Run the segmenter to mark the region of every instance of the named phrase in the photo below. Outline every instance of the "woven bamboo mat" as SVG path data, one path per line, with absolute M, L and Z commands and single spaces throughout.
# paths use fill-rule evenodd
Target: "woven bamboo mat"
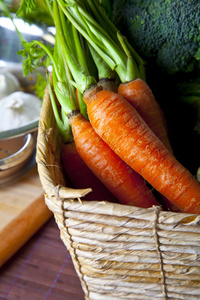
M 60 238 L 59 231 L 53 217 L 0 269 L 0 299 L 17 300 L 68 300 L 84 300 L 84 295 L 79 280 L 68 252 Z

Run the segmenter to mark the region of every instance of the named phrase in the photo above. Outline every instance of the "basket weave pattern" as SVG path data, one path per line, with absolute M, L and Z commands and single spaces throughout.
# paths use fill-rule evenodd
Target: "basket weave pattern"
M 60 164 L 60 154 L 61 142 L 52 111 L 47 90 L 46 92 L 41 113 L 37 145 L 37 162 L 40 179 L 44 190 L 46 203 L 50 210 L 54 213 L 55 219 L 60 230 L 60 236 L 71 255 L 77 273 L 80 279 L 86 300 L 90 300 L 159 299 L 168 299 L 172 300 L 179 299 L 200 299 L 200 216 L 180 213 L 165 212 L 156 207 L 145 209 L 102 201 L 84 201 L 84 196 L 91 189 L 77 190 L 65 186 L 65 182 Z

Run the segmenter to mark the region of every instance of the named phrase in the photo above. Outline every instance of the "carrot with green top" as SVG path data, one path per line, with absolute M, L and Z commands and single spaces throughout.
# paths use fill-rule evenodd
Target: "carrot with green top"
M 180 164 L 142 118 L 133 106 L 129 103 L 120 95 L 96 86 L 91 88 L 88 85 L 83 95 L 83 99 L 87 106 L 88 115 L 92 126 L 99 135 L 122 160 L 146 180 L 159 192 L 166 197 L 183 212 L 196 213 L 200 213 L 200 184 L 186 168 Z M 119 40 L 122 47 L 114 42 L 108 35 L 84 9 L 77 1 L 73 1 L 77 5 L 67 6 L 62 9 L 73 24 L 108 64 L 112 68 L 121 76 L 122 82 L 126 82 L 131 73 L 138 73 L 139 68 L 133 67 L 136 63 L 133 58 L 123 39 L 119 36 Z
M 87 165 L 97 177 L 107 188 L 121 203 L 145 207 L 150 207 L 153 205 L 160 205 L 157 201 L 141 176 L 129 168 L 110 148 L 99 136 L 94 130 L 88 120 L 78 111 L 77 106 L 70 110 L 72 111 L 67 110 L 67 114 L 72 130 L 77 151 Z M 63 53 L 70 68 L 74 70 L 73 77 L 76 78 L 78 84 L 73 83 L 78 90 L 82 93 L 86 86 L 94 85 L 96 81 L 89 73 L 84 63 L 81 64 L 82 68 L 82 72 L 80 72 L 80 67 L 78 57 L 77 57 L 72 61 L 71 56 L 68 54 L 73 52 L 71 47 L 73 42 L 70 40 L 65 43 L 67 51 Z M 62 31 L 62 25 L 57 17 L 56 20 L 56 28 L 58 33 L 58 37 L 62 40 L 63 36 Z M 58 6 L 54 4 L 54 15 L 57 16 L 62 13 L 58 11 Z M 70 34 L 72 27 L 70 23 L 66 23 L 68 33 Z M 78 47 L 78 40 L 76 40 L 76 50 Z
M 53 80 L 55 93 L 62 108 L 69 121 L 72 131 L 77 151 L 88 167 L 92 170 L 95 175 L 120 202 L 122 203 L 144 207 L 150 207 L 153 205 L 160 205 L 157 201 L 141 176 L 135 172 L 123 161 L 110 148 L 99 136 L 94 130 L 89 121 L 79 112 L 79 106 L 77 102 L 75 88 L 82 92 L 84 87 L 96 83 L 96 79 L 90 75 L 88 70 L 83 62 L 83 58 L 79 61 L 76 51 L 80 54 L 81 50 L 78 39 L 68 40 L 64 38 L 63 27 L 64 21 L 62 13 L 56 3 L 54 1 L 53 9 L 57 35 L 56 39 L 57 45 L 63 45 L 61 54 L 64 61 L 65 71 L 65 77 L 68 77 L 66 81 L 62 83 L 62 77 L 60 74 L 60 68 L 57 67 L 57 63 L 52 59 L 54 69 L 53 72 Z M 71 38 L 77 35 L 69 22 L 65 22 L 66 27 L 65 28 Z M 71 69 L 76 70 L 73 74 L 73 78 L 78 79 L 77 84 L 73 82 L 72 77 L 68 69 L 68 64 Z M 64 92 L 70 92 L 70 97 L 69 102 Z M 75 53 L 74 57 L 71 53 Z
M 118 93 L 122 95 L 127 101 L 132 104 L 152 130 L 168 148 L 172 152 L 173 152 L 170 144 L 166 122 L 164 115 L 150 88 L 145 81 L 145 72 L 144 67 L 145 63 L 138 54 L 128 42 L 119 32 L 108 17 L 103 8 L 99 7 L 98 1 L 86 0 L 81 2 L 77 1 L 64 1 L 58 0 L 58 1 L 69 19 L 91 45 L 90 47 L 93 47 L 93 51 L 98 53 L 111 69 L 116 71 L 121 82 L 118 89 Z M 69 5 L 66 9 L 62 5 L 64 2 Z M 103 43 L 100 41 L 103 36 Z M 101 36 L 98 41 L 100 34 Z

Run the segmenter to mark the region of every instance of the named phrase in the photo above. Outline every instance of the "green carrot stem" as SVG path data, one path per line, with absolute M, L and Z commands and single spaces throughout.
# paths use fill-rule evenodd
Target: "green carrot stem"
M 53 84 L 56 95 L 58 100 L 60 104 L 63 108 L 66 114 L 70 114 L 73 110 L 77 110 L 78 108 L 78 104 L 76 100 L 75 91 L 74 87 L 70 84 L 70 80 L 72 80 L 71 74 L 69 70 L 68 66 L 65 62 L 63 55 L 62 50 L 60 46 L 60 41 L 59 41 L 57 36 L 56 35 L 54 51 L 54 56 L 56 60 L 57 64 L 56 66 L 60 71 L 60 76 L 62 76 L 62 82 L 58 80 L 55 70 L 53 65 L 53 73 L 52 71 L 53 79 Z
M 100 1 L 96 0 L 85 0 L 88 4 L 93 14 L 93 16 L 100 26 L 105 29 L 116 43 L 118 43 L 117 33 L 120 31 L 115 27 L 115 26 L 112 21 L 112 19 L 109 15 L 109 11 L 111 8 L 111 4 L 109 0 L 104 0 Z M 122 37 L 122 34 L 121 36 L 124 40 L 126 46 L 129 50 L 133 56 L 136 62 L 139 66 L 140 69 L 140 67 L 145 65 L 145 62 L 136 51 L 130 44 L 127 39 L 126 37 Z M 99 7 L 98 3 L 103 1 L 103 7 Z M 102 8 L 104 7 L 105 9 Z
M 58 0 L 58 1 L 67 17 L 97 52 L 110 67 L 113 70 L 117 72 L 122 82 L 130 81 L 135 79 L 139 77 L 140 78 L 145 79 L 144 62 L 133 48 L 127 41 L 119 32 L 113 24 L 106 14 L 103 9 L 97 9 L 97 5 L 95 6 L 96 1 L 85 0 L 89 6 L 95 16 L 95 18 L 81 5 L 79 1 L 73 0 L 65 0 L 65 4 L 63 0 Z
M 77 58 L 79 59 L 79 64 L 81 67 L 83 69 L 87 71 L 87 73 L 89 72 L 88 69 L 86 62 L 83 56 L 83 52 L 82 47 L 80 40 L 80 38 L 78 32 L 75 28 L 74 26 L 71 27 L 72 33 L 72 37 L 74 42 L 76 54 L 77 54 Z
M 124 53 L 119 45 L 113 43 L 113 41 L 110 37 L 88 13 L 79 5 L 70 6 L 66 6 L 63 0 L 57 0 L 62 9 L 64 13 L 69 20 L 77 29 L 106 62 L 110 67 L 113 71 L 116 67 L 117 68 L 123 69 L 124 73 L 126 70 L 126 57 Z M 72 1 L 75 2 L 77 1 Z
M 83 100 L 83 95 L 78 89 L 77 91 L 78 95 L 78 99 L 80 111 L 83 116 L 88 120 L 87 107 L 84 101 Z
M 97 68 L 98 72 L 98 80 L 104 79 L 105 78 L 110 79 L 114 79 L 116 77 L 115 73 L 116 72 L 112 70 L 102 58 L 94 49 L 90 44 L 88 44 L 89 48 L 95 64 Z
M 112 6 L 110 1 L 108 0 L 100 0 L 98 1 L 101 6 L 105 9 L 106 13 L 111 21 L 112 19 Z
M 86 72 L 89 72 L 82 66 L 80 64 L 75 56 L 77 52 L 76 51 L 78 46 L 75 43 L 74 39 L 70 39 L 70 36 L 74 36 L 74 32 L 72 32 L 72 26 L 69 22 L 68 19 L 65 23 L 65 29 L 69 32 L 68 36 L 64 35 L 62 25 L 60 19 L 60 14 L 62 14 L 61 9 L 59 13 L 59 7 L 55 0 L 54 3 L 53 7 L 56 30 L 61 46 L 63 52 L 63 56 L 64 56 L 71 71 L 75 80 L 75 82 L 71 81 L 71 82 L 82 94 L 84 90 L 85 90 L 90 86 L 94 84 L 96 84 L 96 79 Z M 81 75 L 81 79 L 80 81 L 80 77 Z
M 45 7 L 46 5 L 48 12 L 49 10 L 49 13 L 52 18 L 53 21 L 54 17 L 52 7 L 49 0 L 42 0 L 44 4 Z
M 116 34 L 118 30 L 117 29 L 114 25 L 111 20 L 111 16 L 109 19 L 107 12 L 108 11 L 110 10 L 109 6 L 111 6 L 106 4 L 108 2 L 106 1 L 99 1 L 89 0 L 85 0 L 87 3 L 90 9 L 93 16 L 93 17 L 102 28 L 104 28 L 111 38 L 117 43 L 117 36 Z M 103 6 L 99 6 L 99 2 L 103 2 Z M 110 2 L 109 0 L 108 3 Z
M 80 33 L 79 36 L 79 37 L 81 45 L 82 54 L 80 50 L 80 55 L 82 55 L 82 58 L 85 62 L 86 66 L 87 66 L 88 74 L 93 77 L 97 80 L 98 80 L 98 70 L 94 61 L 93 57 L 89 48 L 91 46 L 88 43 Z M 81 57 L 77 57 L 78 61 L 80 58 Z
M 118 38 L 121 45 L 122 45 L 123 49 L 126 54 L 127 58 L 127 73 L 132 75 L 133 74 L 134 74 L 134 78 L 132 79 L 135 79 L 141 77 L 141 75 L 137 64 L 130 52 L 123 38 L 119 32 L 118 31 L 117 36 Z
M 111 20 L 111 15 L 109 18 L 109 10 L 111 6 L 110 1 L 105 0 L 101 1 L 93 0 L 85 0 L 89 6 L 93 15 L 93 16 L 98 23 L 99 24 L 106 30 L 112 38 L 115 43 L 119 43 L 118 36 L 119 32 Z M 132 63 L 133 65 L 131 73 L 135 70 L 135 76 L 137 76 L 145 80 L 146 77 L 145 72 L 145 66 L 144 68 L 145 63 L 144 61 L 135 50 L 128 42 L 126 38 L 121 35 L 121 43 L 123 39 L 123 44 L 126 45 L 125 47 L 121 44 L 125 52 L 127 52 L 126 49 L 128 49 L 133 57 L 134 59 Z M 103 7 L 99 7 L 99 2 L 103 2 Z
M 65 122 L 62 122 L 58 109 L 56 102 L 56 101 L 53 90 L 50 80 L 50 78 L 48 72 L 46 74 L 48 87 L 49 89 L 49 93 L 52 107 L 55 118 L 58 128 L 59 131 L 62 139 L 64 143 L 65 143 L 72 140 L 72 134 L 69 122 L 67 116 Z

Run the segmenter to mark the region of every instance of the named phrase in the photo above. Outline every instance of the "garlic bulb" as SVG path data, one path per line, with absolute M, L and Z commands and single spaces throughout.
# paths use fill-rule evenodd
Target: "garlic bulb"
M 1 99 L 6 96 L 7 96 L 12 93 L 20 90 L 20 84 L 17 78 L 12 74 L 8 72 L 6 73 L 0 73 L 0 99 Z
M 41 101 L 37 96 L 23 92 L 19 91 L 11 94 L 1 99 L 0 100 L 0 131 L 3 131 L 12 129 L 20 127 L 29 123 L 34 120 L 40 119 L 39 118 L 41 107 Z

